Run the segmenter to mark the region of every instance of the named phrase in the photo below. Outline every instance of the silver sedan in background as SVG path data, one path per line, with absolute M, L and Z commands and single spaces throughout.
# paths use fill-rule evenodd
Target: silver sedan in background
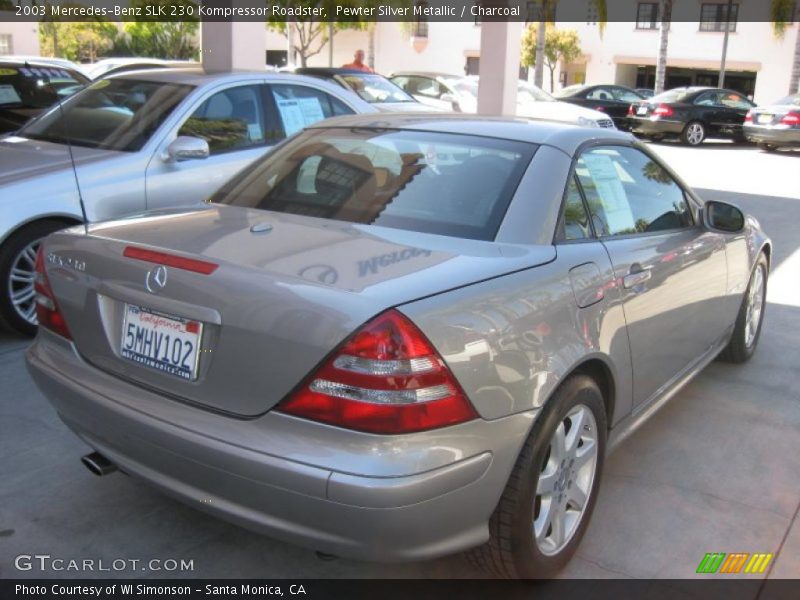
M 772 245 L 755 220 L 723 202 L 704 202 L 654 154 L 626 133 L 558 124 L 455 116 L 423 117 L 384 114 L 336 119 L 311 127 L 237 175 L 204 205 L 69 229 L 46 238 L 38 253 L 36 283 L 40 333 L 26 355 L 29 370 L 64 422 L 95 450 L 82 460 L 97 475 L 119 468 L 198 508 L 264 533 L 329 553 L 369 560 L 417 560 L 469 549 L 474 562 L 506 577 L 543 577 L 558 571 L 575 551 L 595 506 L 606 450 L 623 439 L 716 356 L 743 363 L 755 352 L 761 328 Z
M 92 222 L 144 210 L 192 204 L 207 198 L 244 166 L 267 153 L 274 144 L 310 124 L 331 116 L 376 112 L 373 107 L 346 90 L 318 79 L 271 73 L 208 74 L 198 69 L 154 70 L 134 72 L 99 80 L 12 135 L 0 139 L 0 321 L 25 334 L 35 332 L 34 260 L 39 241 L 50 232 L 85 220 Z

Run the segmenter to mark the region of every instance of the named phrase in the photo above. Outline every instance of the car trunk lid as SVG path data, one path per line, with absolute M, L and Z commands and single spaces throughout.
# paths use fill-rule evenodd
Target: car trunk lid
M 499 275 L 554 260 L 554 247 L 498 244 L 292 215 L 216 205 L 186 213 L 174 211 L 91 226 L 88 235 L 55 235 L 46 244 L 48 276 L 80 354 L 97 367 L 177 399 L 238 416 L 255 416 L 268 410 L 289 393 L 324 357 L 371 317 L 391 307 Z M 194 378 L 184 378 L 123 357 L 124 325 L 139 308 L 155 318 L 178 318 L 197 325 L 199 336 Z M 144 251 L 167 257 L 165 282 L 152 277 L 159 264 L 136 253 Z M 192 270 L 197 264 L 214 266 L 210 269 Z

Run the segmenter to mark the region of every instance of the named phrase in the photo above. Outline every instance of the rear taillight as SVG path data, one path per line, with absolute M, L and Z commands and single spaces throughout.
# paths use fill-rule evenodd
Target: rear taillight
M 413 323 L 396 310 L 389 310 L 364 325 L 336 351 L 289 397 L 275 409 L 285 413 L 350 429 L 381 434 L 401 434 L 443 427 L 475 419 L 477 415 L 458 383 L 431 344 Z
M 787 125 L 795 127 L 800 125 L 800 113 L 796 112 L 788 112 L 781 120 L 781 124 Z
M 47 277 L 44 266 L 43 244 L 40 244 L 37 254 L 35 264 L 34 288 L 36 295 L 36 312 L 39 326 L 50 330 L 68 339 L 72 339 L 71 335 L 61 312 L 56 301 Z
M 652 115 L 655 116 L 666 117 L 673 116 L 674 112 L 672 108 L 668 105 L 664 104 L 661 104 L 653 110 Z
M 628 109 L 627 114 L 627 116 L 634 116 L 635 114 L 635 109 L 633 104 L 631 104 Z
M 600 112 L 604 112 L 606 111 L 605 107 L 599 106 L 598 106 L 594 109 Z
M 752 122 L 753 120 L 753 116 L 752 111 L 748 111 L 746 115 L 745 114 L 744 122 Z

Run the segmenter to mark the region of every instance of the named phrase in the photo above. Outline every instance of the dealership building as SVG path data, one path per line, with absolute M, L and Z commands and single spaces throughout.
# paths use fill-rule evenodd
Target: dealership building
M 351 62 L 355 49 L 365 49 L 377 71 L 385 74 L 401 70 L 420 70 L 458 75 L 479 73 L 481 22 L 422 22 L 415 23 L 383 22 L 374 24 L 372 31 L 343 30 L 335 33 L 333 53 L 326 43 L 308 62 L 309 66 L 339 66 Z M 602 28 L 595 15 L 587 14 L 584 21 L 559 21 L 557 27 L 577 30 L 583 55 L 573 63 L 558 66 L 556 88 L 577 83 L 615 83 L 632 87 L 653 88 L 655 79 L 655 64 L 659 46 L 660 21 L 657 2 L 622 1 L 614 4 L 613 17 L 627 19 L 607 22 Z M 726 63 L 726 86 L 753 97 L 758 104 L 771 102 L 788 94 L 793 55 L 798 34 L 797 17 L 779 37 L 769 21 L 769 2 L 742 4 L 735 2 L 731 20 Z M 688 85 L 717 85 L 724 38 L 726 2 L 676 2 L 670 28 L 666 88 Z M 280 66 L 287 64 L 287 39 L 277 32 L 267 31 L 267 57 L 270 64 Z M 571 0 L 565 0 L 557 6 L 567 6 Z

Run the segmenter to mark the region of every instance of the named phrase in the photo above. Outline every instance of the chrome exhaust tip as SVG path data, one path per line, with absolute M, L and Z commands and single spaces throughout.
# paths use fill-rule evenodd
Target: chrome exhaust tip
M 103 476 L 115 472 L 118 467 L 98 452 L 93 452 L 80 458 L 81 461 L 86 468 L 96 476 Z

